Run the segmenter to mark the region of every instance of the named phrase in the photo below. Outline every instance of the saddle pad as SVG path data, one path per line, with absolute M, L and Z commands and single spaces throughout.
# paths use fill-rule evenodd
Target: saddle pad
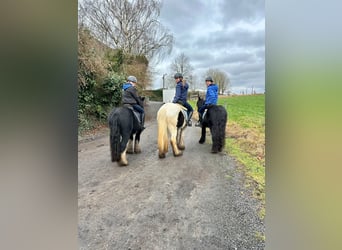
M 207 111 L 207 110 L 206 108 L 202 116 L 202 119 L 204 119 L 206 115 Z
M 181 111 L 186 121 L 188 120 L 188 115 L 186 110 L 182 109 Z
M 140 118 L 140 113 L 138 111 L 134 110 L 134 109 L 131 105 L 127 104 L 122 105 L 132 111 L 135 118 L 137 119 L 138 123 L 141 123 Z
M 139 112 L 134 110 L 135 109 L 132 109 L 133 113 L 135 116 L 135 117 L 139 123 L 141 123 L 140 118 L 140 113 Z

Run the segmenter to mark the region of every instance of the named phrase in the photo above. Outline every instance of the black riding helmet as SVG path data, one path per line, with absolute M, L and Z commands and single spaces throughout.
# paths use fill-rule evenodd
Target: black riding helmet
M 182 80 L 183 77 L 181 73 L 177 73 L 174 75 L 174 79 L 181 78 Z

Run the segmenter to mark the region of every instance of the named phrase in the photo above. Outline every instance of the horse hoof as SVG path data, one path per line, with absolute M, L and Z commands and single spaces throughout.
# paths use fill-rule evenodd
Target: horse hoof
M 134 153 L 138 154 L 141 153 L 141 148 L 138 142 L 136 141 L 134 148 Z
M 218 153 L 218 150 L 211 150 L 211 153 L 215 154 Z
M 203 140 L 199 140 L 199 143 L 202 144 L 206 141 Z
M 159 158 L 162 158 L 160 159 L 165 158 L 165 153 L 161 153 L 160 155 L 159 153 Z
M 182 156 L 184 154 L 181 152 L 177 154 L 174 154 L 175 157 Z
M 134 149 L 134 153 L 138 154 L 141 153 L 141 148 L 139 147 L 135 147 Z
M 127 163 L 123 162 L 119 161 L 121 162 L 118 162 L 119 167 L 123 167 L 128 166 L 128 161 Z
M 183 145 L 184 146 L 178 145 L 177 144 L 178 149 L 183 150 L 185 149 L 185 146 Z
M 129 154 L 133 154 L 135 152 L 132 150 L 127 150 L 126 152 Z

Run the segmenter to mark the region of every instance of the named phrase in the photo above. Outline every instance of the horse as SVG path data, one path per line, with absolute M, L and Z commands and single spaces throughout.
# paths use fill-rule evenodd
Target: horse
M 182 151 L 180 151 L 185 149 L 183 135 L 184 130 L 188 124 L 186 123 L 187 119 L 186 108 L 179 104 L 173 103 L 164 103 L 160 108 L 157 113 L 158 133 L 158 148 L 159 152 L 158 154 L 159 158 L 165 158 L 165 154 L 168 152 L 168 148 L 169 140 L 168 133 L 170 136 L 170 143 L 172 147 L 173 153 L 175 157 L 182 155 Z
M 128 164 L 126 153 L 141 153 L 141 149 L 139 145 L 140 140 L 140 136 L 142 132 L 141 126 L 132 108 L 124 106 L 121 107 L 113 108 L 108 118 L 108 120 L 110 131 L 110 143 L 111 161 L 113 162 L 117 161 L 119 166 L 127 166 Z M 135 134 L 134 147 L 133 146 L 133 138 Z
M 199 142 L 201 144 L 205 143 L 206 135 L 206 128 L 209 127 L 212 137 L 212 147 L 211 152 L 216 153 L 221 152 L 225 144 L 225 134 L 227 119 L 227 111 L 223 106 L 219 105 L 209 105 L 202 121 L 202 127 L 201 136 Z M 198 110 L 206 101 L 198 95 L 197 106 Z

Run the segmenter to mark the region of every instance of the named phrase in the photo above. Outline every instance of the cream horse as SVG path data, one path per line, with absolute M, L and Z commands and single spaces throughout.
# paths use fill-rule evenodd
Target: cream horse
M 186 108 L 179 104 L 171 103 L 165 103 L 159 110 L 157 114 L 158 130 L 158 140 L 159 158 L 165 158 L 165 154 L 168 152 L 169 136 L 170 134 L 170 141 L 172 148 L 174 156 L 181 156 L 182 152 L 185 148 L 183 136 L 183 132 L 186 127 Z

